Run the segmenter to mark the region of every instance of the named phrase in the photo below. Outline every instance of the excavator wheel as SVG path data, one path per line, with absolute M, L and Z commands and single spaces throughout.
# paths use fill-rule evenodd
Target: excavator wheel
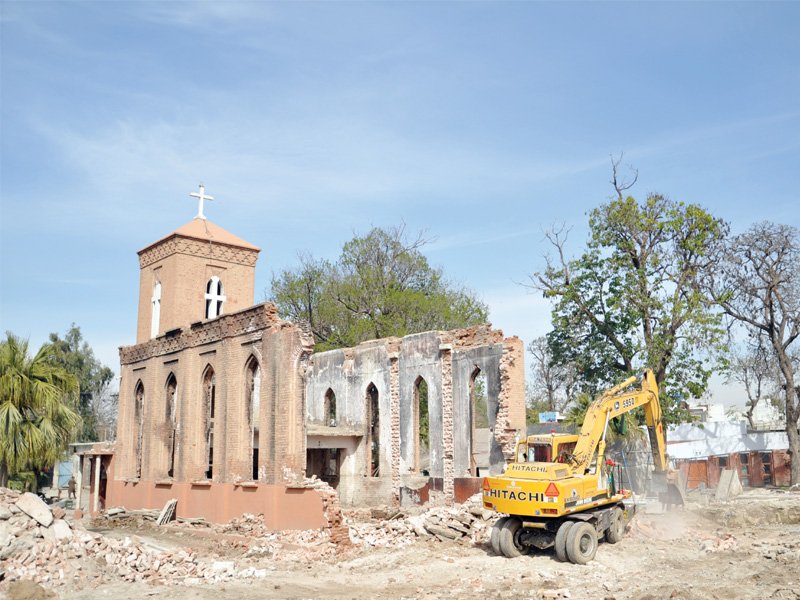
M 523 529 L 521 520 L 517 518 L 511 517 L 504 523 L 499 533 L 499 543 L 500 549 L 503 555 L 509 558 L 515 558 L 527 554 L 528 548 L 519 543 L 519 535 Z
M 572 563 L 579 564 L 586 564 L 594 558 L 598 547 L 598 538 L 596 530 L 592 524 L 584 522 L 580 522 L 575 524 L 569 531 L 567 536 L 566 547 L 567 556 Z
M 500 546 L 500 533 L 506 521 L 508 521 L 509 517 L 502 517 L 496 521 L 491 531 L 490 536 L 490 544 L 493 551 L 495 555 L 501 556 L 502 552 Z
M 623 516 L 623 511 L 619 508 L 615 508 L 611 516 L 609 528 L 605 531 L 605 538 L 608 543 L 615 544 L 623 539 L 625 528 L 625 524 Z
M 576 523 L 575 521 L 564 521 L 557 531 L 554 544 L 557 559 L 561 562 L 567 562 L 568 560 L 566 549 L 566 542 L 569 531 Z

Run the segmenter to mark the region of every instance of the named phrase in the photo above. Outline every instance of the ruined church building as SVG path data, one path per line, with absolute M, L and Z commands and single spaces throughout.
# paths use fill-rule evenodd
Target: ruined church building
M 341 504 L 353 506 L 426 502 L 437 497 L 446 502 L 461 501 L 480 489 L 479 475 L 499 469 L 511 456 L 516 436 L 525 427 L 523 347 L 521 340 L 486 326 L 369 341 L 352 348 L 313 353 L 313 339 L 301 325 L 281 319 L 272 303 L 253 304 L 255 268 L 260 249 L 208 221 L 202 213 L 203 187 L 198 214 L 191 222 L 139 251 L 140 279 L 136 345 L 120 348 L 121 375 L 117 440 L 108 473 L 107 505 L 123 505 L 129 508 L 156 508 L 172 497 L 178 499 L 178 514 L 222 522 L 245 512 L 263 514 L 268 526 L 282 528 L 315 526 L 320 502 L 316 492 L 297 483 L 303 475 L 324 480 L 337 490 Z

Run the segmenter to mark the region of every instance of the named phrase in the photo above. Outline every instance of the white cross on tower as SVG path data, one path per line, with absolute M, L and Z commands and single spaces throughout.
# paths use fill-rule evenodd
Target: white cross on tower
M 195 218 L 197 218 L 205 220 L 206 218 L 203 212 L 203 208 L 204 200 L 214 200 L 214 198 L 209 195 L 206 195 L 204 185 L 201 183 L 199 186 L 199 193 L 193 192 L 189 194 L 192 197 L 198 198 L 198 213 Z

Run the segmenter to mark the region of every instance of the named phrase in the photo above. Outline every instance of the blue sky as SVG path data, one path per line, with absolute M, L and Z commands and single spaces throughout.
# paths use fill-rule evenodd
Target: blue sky
M 800 225 L 800 3 L 514 3 L 18 2 L 3 0 L 0 38 L 0 256 L 3 284 L 0 296 L 0 326 L 39 343 L 77 323 L 102 360 L 117 370 L 117 347 L 135 342 L 138 279 L 136 251 L 192 219 L 197 207 L 189 195 L 201 181 L 216 199 L 205 212 L 213 222 L 261 247 L 255 301 L 262 300 L 272 272 L 296 265 L 298 251 L 331 258 L 355 232 L 402 223 L 435 239 L 425 253 L 454 280 L 474 290 L 489 304 L 492 324 L 527 341 L 549 330 L 548 304 L 517 284 L 543 265 L 544 229 L 559 221 L 573 227 L 570 249 L 577 254 L 585 237 L 586 211 L 611 197 L 609 155 L 621 152 L 640 172 L 634 195 L 657 191 L 679 200 L 699 203 L 740 231 L 759 219 Z

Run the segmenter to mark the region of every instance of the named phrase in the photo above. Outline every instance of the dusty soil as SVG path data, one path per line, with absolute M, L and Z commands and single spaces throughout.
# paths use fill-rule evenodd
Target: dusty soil
M 291 546 L 253 561 L 253 553 L 247 553 L 248 540 L 235 539 L 224 542 L 188 529 L 132 527 L 102 533 L 113 536 L 136 536 L 141 542 L 157 548 L 189 548 L 210 561 L 232 561 L 238 570 L 240 561 L 268 571 L 262 578 L 186 585 L 156 585 L 139 582 L 103 582 L 94 587 L 55 590 L 59 597 L 92 600 L 104 598 L 222 599 L 291 598 L 408 598 L 447 599 L 467 597 L 497 598 L 648 599 L 677 598 L 693 600 L 716 599 L 800 599 L 800 494 L 775 491 L 751 491 L 728 503 L 707 504 L 704 498 L 695 497 L 685 509 L 667 514 L 640 514 L 633 520 L 623 541 L 615 545 L 601 543 L 595 561 L 586 566 L 558 563 L 551 551 L 512 559 L 494 556 L 483 538 L 477 543 L 439 541 L 429 537 L 404 546 L 369 548 L 362 546 L 336 550 L 321 544 L 316 552 L 313 545 L 302 549 Z M 7 588 L 9 598 L 16 596 Z

